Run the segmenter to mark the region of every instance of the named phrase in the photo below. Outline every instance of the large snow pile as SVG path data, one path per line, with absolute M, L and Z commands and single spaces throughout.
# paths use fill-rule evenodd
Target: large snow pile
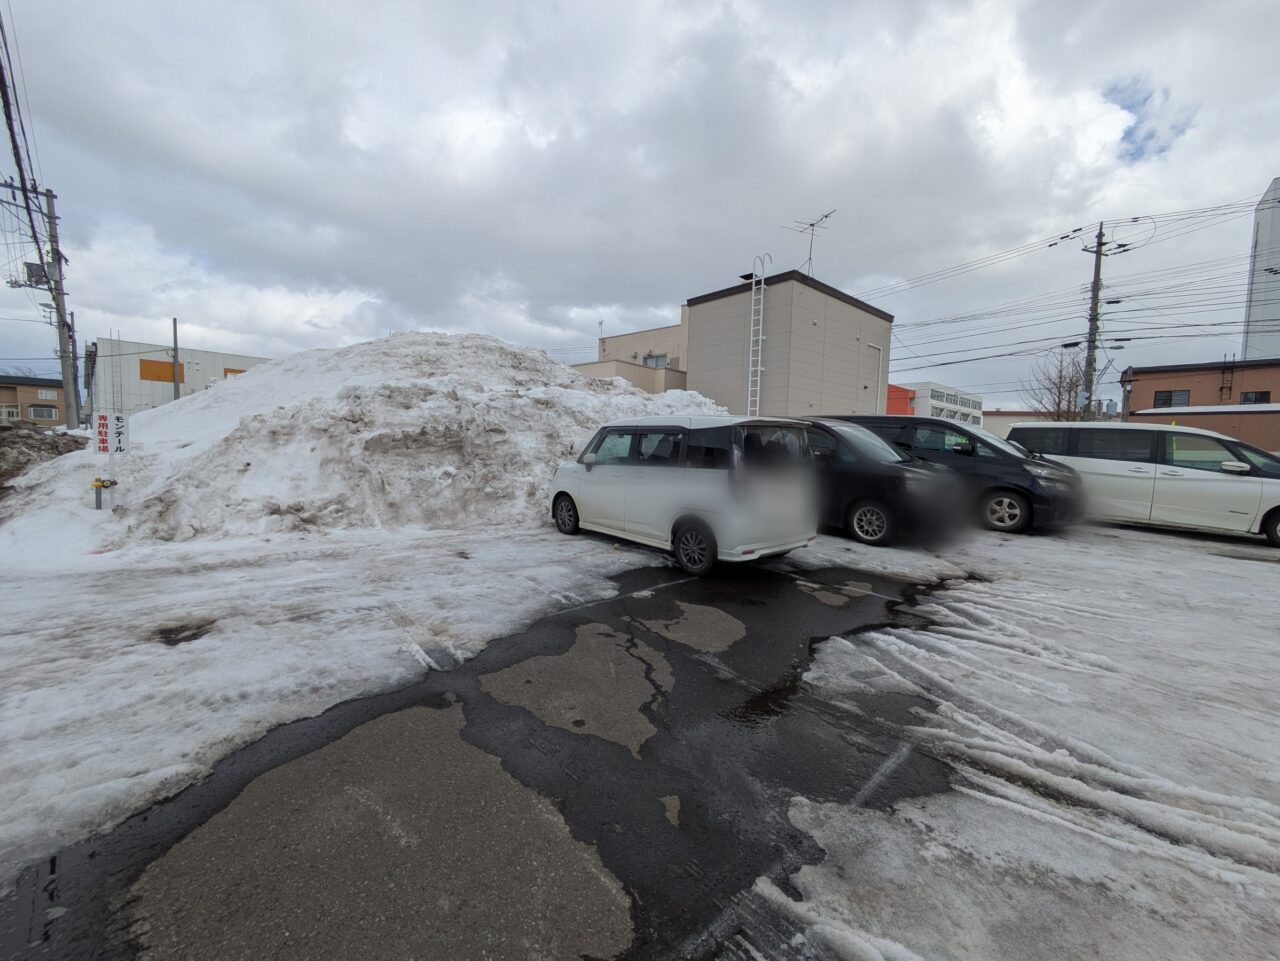
M 132 452 L 115 467 L 119 497 L 112 537 L 119 541 L 172 540 L 325 528 L 373 528 L 413 525 L 450 528 L 535 523 L 547 514 L 546 487 L 557 463 L 574 454 L 602 421 L 626 416 L 722 411 L 700 395 L 680 390 L 652 396 L 619 380 L 595 380 L 554 361 L 542 351 L 517 347 L 488 336 L 405 333 L 341 349 L 309 351 L 257 367 L 216 387 L 130 418 Z M 14 484 L 28 493 L 6 506 L 8 516 L 57 505 L 50 500 L 73 498 L 87 504 L 92 477 L 106 472 L 105 457 L 86 451 L 28 473 Z

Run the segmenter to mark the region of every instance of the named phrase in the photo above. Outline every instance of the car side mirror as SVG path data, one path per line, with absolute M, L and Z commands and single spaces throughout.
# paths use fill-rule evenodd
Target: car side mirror
M 1223 461 L 1220 466 L 1222 471 L 1226 473 L 1238 474 L 1242 474 L 1250 472 L 1251 468 L 1250 464 L 1238 461 Z
M 972 444 L 964 443 L 953 445 L 952 452 L 958 455 L 968 456 L 972 456 L 974 452 L 974 448 Z
M 905 451 L 908 451 L 912 450 L 912 444 L 907 441 L 896 441 L 894 445 Z
M 581 459 L 586 471 L 590 471 L 597 458 L 595 453 L 588 453 Z

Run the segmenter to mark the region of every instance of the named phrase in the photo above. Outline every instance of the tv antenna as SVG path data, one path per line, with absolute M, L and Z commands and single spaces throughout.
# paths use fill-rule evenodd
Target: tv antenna
M 838 211 L 834 209 L 817 218 L 807 221 L 799 220 L 793 221 L 793 225 L 782 228 L 803 234 L 808 234 L 809 238 L 808 259 L 798 268 L 812 277 L 814 237 L 817 231 L 828 229 L 827 221 Z

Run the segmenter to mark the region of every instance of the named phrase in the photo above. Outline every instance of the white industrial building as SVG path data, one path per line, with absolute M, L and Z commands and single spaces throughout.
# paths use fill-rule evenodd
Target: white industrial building
M 268 360 L 267 358 L 179 347 L 177 368 L 175 373 L 173 347 L 107 338 L 99 338 L 86 350 L 85 385 L 90 410 L 107 411 L 128 415 L 159 406 L 175 399 L 174 382 L 176 373 L 179 396 L 185 396 L 204 389 Z
M 1243 355 L 1244 360 L 1266 360 L 1280 358 L 1280 177 L 1274 179 L 1256 207 L 1246 310 Z
M 907 393 L 908 409 L 900 412 L 920 416 L 938 417 L 979 426 L 983 424 L 983 399 L 981 395 L 968 392 L 936 382 L 919 382 L 896 385 Z
M 793 270 L 769 276 L 744 274 L 740 284 L 687 299 L 678 325 L 600 338 L 598 360 L 574 366 L 597 377 L 622 377 L 651 392 L 685 387 L 711 398 L 735 414 L 770 416 L 884 413 L 892 315 L 801 272 Z

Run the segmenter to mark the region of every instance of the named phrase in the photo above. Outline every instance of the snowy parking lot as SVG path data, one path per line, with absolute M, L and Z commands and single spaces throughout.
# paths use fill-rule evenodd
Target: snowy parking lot
M 934 706 L 902 731 L 914 749 L 946 760 L 958 771 L 953 791 L 898 803 L 889 811 L 795 797 L 788 816 L 826 852 L 794 877 L 799 903 L 762 878 L 754 894 L 793 918 L 810 941 L 842 956 L 900 958 L 1206 957 L 1266 958 L 1276 942 L 1280 837 L 1278 714 L 1272 686 L 1278 663 L 1273 600 L 1277 555 L 1253 542 L 1087 527 L 1056 537 L 978 535 L 939 554 L 863 548 L 831 536 L 775 565 L 798 571 L 835 564 L 932 586 L 913 608 L 926 622 L 822 642 L 803 681 L 820 697 L 856 711 L 864 694 L 919 694 Z M 283 721 L 453 665 L 540 611 L 573 607 L 610 593 L 609 573 L 663 559 L 595 537 L 564 538 L 548 530 L 519 535 L 285 538 L 250 553 L 234 541 L 201 553 L 181 544 L 78 560 L 95 602 L 78 610 L 43 592 L 6 618 L 2 738 L 5 875 L 186 785 L 233 748 Z M 166 643 L 158 630 L 183 623 L 206 626 L 202 635 Z M 40 567 L 15 585 L 28 598 L 53 572 Z M 473 576 L 480 568 L 503 581 L 498 604 L 493 579 Z
M 710 406 L 695 395 L 658 397 L 599 381 L 488 339 L 402 335 L 380 343 L 298 356 L 135 419 L 136 450 L 120 465 L 120 504 L 113 513 L 92 510 L 87 481 L 104 468 L 89 452 L 70 454 L 23 474 L 0 516 L 0 933 L 29 947 L 30 930 L 3 923 L 32 910 L 48 859 L 213 772 L 218 761 L 285 723 L 427 679 L 445 693 L 475 659 L 503 645 L 543 616 L 584 617 L 618 593 L 623 572 L 659 567 L 658 600 L 682 612 L 675 621 L 618 613 L 586 685 L 597 694 L 616 686 L 642 641 L 666 657 L 643 671 L 657 696 L 633 707 L 619 764 L 648 769 L 646 738 L 661 734 L 679 742 L 700 732 L 674 707 L 691 674 L 700 684 L 741 677 L 735 658 L 769 650 L 762 624 L 799 654 L 754 680 L 764 704 L 750 724 L 777 716 L 776 704 L 798 697 L 859 752 L 865 720 L 893 745 L 864 781 L 820 797 L 793 778 L 780 836 L 805 838 L 805 856 L 760 868 L 732 901 L 787 922 L 790 958 L 990 959 L 1274 957 L 1280 943 L 1279 553 L 1256 540 L 1086 526 L 1051 536 L 975 534 L 934 552 L 860 546 L 829 535 L 789 556 L 715 574 L 712 585 L 742 630 L 724 632 L 724 614 L 662 601 L 662 591 L 691 590 L 662 554 L 591 536 L 554 533 L 544 502 L 553 465 L 605 418 Z M 896 792 L 893 804 L 870 803 L 897 772 L 941 764 L 948 772 L 946 790 Z M 790 624 L 773 595 L 755 597 L 766 576 L 811 610 Z M 619 904 L 609 855 L 579 854 Z M 697 804 L 667 812 L 675 830 L 696 832 Z M 831 605 L 834 619 L 819 637 L 804 626 Z M 383 803 L 359 785 L 348 785 L 364 811 Z M 612 926 L 604 944 L 625 943 L 626 924 Z

